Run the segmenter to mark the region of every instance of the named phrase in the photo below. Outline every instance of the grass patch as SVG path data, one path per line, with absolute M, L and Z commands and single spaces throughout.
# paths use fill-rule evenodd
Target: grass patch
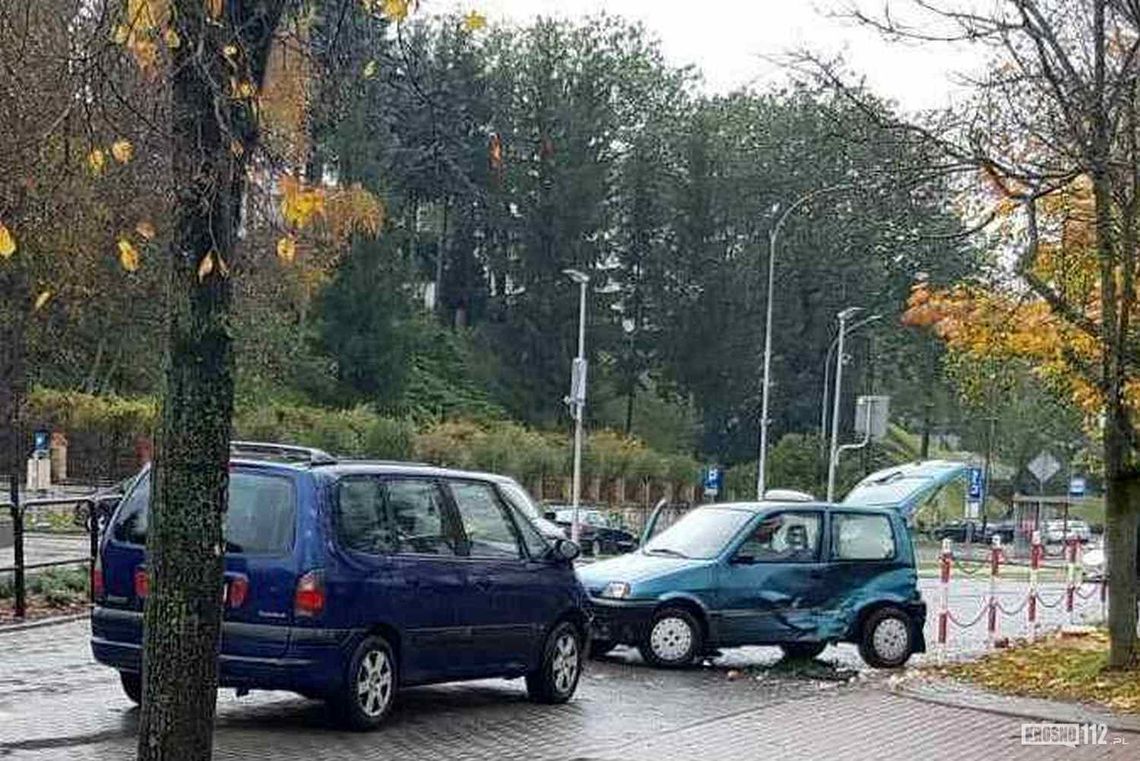
M 1008 649 L 994 652 L 976 661 L 949 665 L 936 669 L 937 673 L 974 683 L 997 692 L 1025 696 L 1101 703 L 1117 711 L 1140 713 L 1140 666 L 1118 671 L 1106 669 L 1108 650 L 1108 635 L 1102 630 L 1093 630 L 1080 636 L 1054 635 L 1034 643 L 1020 643 Z
M 87 601 L 88 595 L 89 576 L 86 566 L 50 568 L 30 573 L 27 579 L 27 594 L 30 602 L 39 601 L 51 608 L 64 608 Z M 0 575 L 0 601 L 9 606 L 15 595 L 14 581 L 11 574 Z

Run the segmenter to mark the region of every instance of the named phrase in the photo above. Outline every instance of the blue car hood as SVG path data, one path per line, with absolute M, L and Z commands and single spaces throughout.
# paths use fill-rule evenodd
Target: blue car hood
M 612 581 L 623 581 L 632 584 L 650 579 L 666 576 L 676 572 L 688 570 L 708 564 L 713 561 L 650 555 L 634 552 L 603 561 L 581 566 L 576 569 L 580 580 L 587 589 L 597 589 Z

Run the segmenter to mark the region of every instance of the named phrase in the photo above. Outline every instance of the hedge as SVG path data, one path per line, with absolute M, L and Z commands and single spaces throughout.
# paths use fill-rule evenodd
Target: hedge
M 505 473 L 525 480 L 548 476 L 569 475 L 572 465 L 571 441 L 566 433 L 533 430 L 509 421 L 452 420 L 432 423 L 418 429 L 410 419 L 384 417 L 366 405 L 337 410 L 281 403 L 237 409 L 234 419 L 234 438 L 289 443 L 318 447 L 336 455 L 401 460 L 413 459 L 440 465 Z M 72 439 L 112 440 L 129 449 L 137 439 L 153 435 L 158 408 L 155 399 L 134 399 L 37 388 L 26 398 L 25 417 L 29 424 L 63 430 Z M 655 452 L 639 440 L 606 429 L 590 434 L 584 446 L 583 473 L 588 477 L 695 481 L 700 467 L 692 458 Z

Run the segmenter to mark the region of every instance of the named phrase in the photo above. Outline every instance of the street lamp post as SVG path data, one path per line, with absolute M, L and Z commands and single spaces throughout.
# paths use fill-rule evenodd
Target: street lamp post
M 827 409 L 829 400 L 831 363 L 838 341 L 838 335 L 831 340 L 824 364 L 824 381 L 821 402 L 821 410 L 819 434 L 820 440 L 820 453 L 821 459 L 827 449 L 826 443 L 827 433 Z M 882 318 L 881 314 L 873 314 L 853 324 L 846 330 L 849 334 L 859 328 Z
M 837 348 L 834 395 L 831 426 L 830 452 L 828 469 L 827 492 L 826 498 L 829 503 L 834 500 L 835 481 L 837 465 L 837 459 L 839 419 L 842 385 L 842 372 L 844 356 L 844 343 L 847 321 L 863 309 L 859 307 L 848 307 L 837 314 L 839 325 L 837 339 Z
M 757 479 L 757 500 L 763 500 L 766 486 L 766 469 L 768 442 L 771 360 L 775 267 L 778 238 L 784 224 L 792 212 L 810 200 L 822 194 L 845 189 L 850 185 L 842 184 L 816 189 L 800 196 L 785 209 L 769 232 L 769 257 L 767 279 L 766 313 L 760 430 L 760 436 Z
M 575 424 L 572 488 L 572 509 L 571 540 L 578 544 L 580 537 L 579 517 L 581 490 L 581 466 L 583 435 L 583 418 L 586 399 L 587 365 L 585 350 L 586 301 L 589 276 L 579 270 L 567 269 L 562 272 L 579 285 L 579 314 L 577 355 L 573 364 L 570 395 L 567 399 Z

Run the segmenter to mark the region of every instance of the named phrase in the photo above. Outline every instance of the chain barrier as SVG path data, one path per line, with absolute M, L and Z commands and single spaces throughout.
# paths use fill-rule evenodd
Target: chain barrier
M 1039 531 L 1033 531 L 1028 561 L 1012 561 L 1002 545 L 1000 536 L 994 536 L 988 562 L 954 558 L 952 542 L 947 538 L 943 540 L 939 558 L 940 578 L 937 618 L 937 657 L 940 664 L 945 657 L 950 623 L 960 629 L 969 629 L 987 618 L 987 636 L 992 647 L 997 645 L 999 625 L 1002 617 L 1016 618 L 1026 611 L 1028 636 L 1031 641 L 1037 637 L 1039 626 L 1039 608 L 1059 610 L 1063 603 L 1070 624 L 1077 620 L 1075 600 L 1089 601 L 1099 594 L 1102 616 L 1107 607 L 1107 582 L 1104 578 L 1090 583 L 1084 578 L 1080 543 L 1073 538 L 1068 541 L 1059 557 L 1064 558 L 1065 588 L 1055 599 L 1049 599 L 1039 591 L 1039 576 L 1045 557 L 1058 557 L 1047 552 Z M 952 570 L 957 569 L 964 577 L 980 577 L 988 565 L 989 585 L 981 604 L 971 617 L 964 618 L 951 610 L 949 604 L 949 590 Z M 998 584 L 1002 564 L 1028 569 L 1028 590 L 1015 602 L 1004 602 L 1000 599 Z M 1061 570 L 1055 565 L 1049 565 L 1050 569 Z

